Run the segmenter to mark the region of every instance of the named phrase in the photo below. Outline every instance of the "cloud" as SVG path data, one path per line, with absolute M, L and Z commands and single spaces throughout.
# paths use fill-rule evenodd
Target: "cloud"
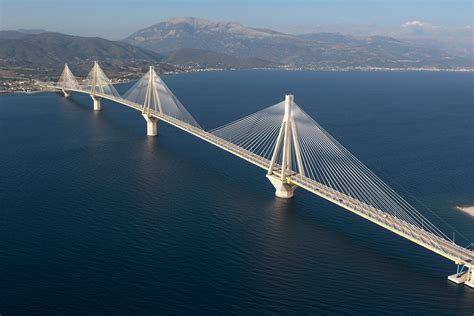
M 416 20 L 412 20 L 414 21 L 408 21 L 402 24 L 401 27 L 404 28 L 415 28 L 424 27 L 430 25 L 429 23 L 424 22 Z
M 403 31 L 416 33 L 421 34 L 419 33 L 431 32 L 437 29 L 437 27 L 429 23 L 417 20 L 412 20 L 414 21 L 408 21 L 400 25 L 400 27 Z

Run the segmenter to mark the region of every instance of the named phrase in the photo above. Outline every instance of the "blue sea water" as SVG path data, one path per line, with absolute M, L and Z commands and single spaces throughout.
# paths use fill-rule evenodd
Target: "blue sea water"
M 292 200 L 278 200 L 263 171 L 225 152 L 161 122 L 158 137 L 147 137 L 145 123 L 139 113 L 104 100 L 102 112 L 93 112 L 90 96 L 74 94 L 69 100 L 56 93 L 0 95 L 0 314 L 101 313 L 139 314 L 385 314 L 474 314 L 474 289 L 449 283 L 447 276 L 455 272 L 454 264 L 317 197 L 299 189 Z M 456 229 L 455 239 L 462 245 L 474 240 L 474 218 L 453 209 L 457 205 L 474 205 L 474 86 L 472 73 L 397 72 L 357 73 L 262 71 L 231 71 L 185 74 L 163 77 L 170 87 L 205 130 L 214 128 L 281 101 L 286 93 L 293 93 L 298 104 L 356 156 L 450 235 Z M 124 93 L 128 85 L 117 87 Z

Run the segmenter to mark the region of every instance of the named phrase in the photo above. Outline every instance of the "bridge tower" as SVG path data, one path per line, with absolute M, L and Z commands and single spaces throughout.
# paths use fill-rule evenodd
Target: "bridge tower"
M 67 90 L 66 89 L 66 80 L 63 81 L 62 91 L 65 97 L 68 98 L 70 96 L 71 92 Z M 65 75 L 66 76 L 71 72 L 69 68 L 67 63 L 65 63 L 64 72 L 63 72 Z
M 155 75 L 154 66 L 150 66 L 148 75 L 149 77 L 147 89 L 146 91 L 142 114 L 147 124 L 147 136 L 157 136 L 157 128 L 158 118 L 151 116 L 151 110 L 158 110 L 159 113 L 162 113 L 162 109 L 160 100 L 158 96 L 158 91 L 155 85 Z
M 296 165 L 299 172 L 304 177 L 304 170 L 301 153 L 301 148 L 299 143 L 296 125 L 293 117 L 294 97 L 293 95 L 285 95 L 285 105 L 283 118 L 272 156 L 269 168 L 266 176 L 275 188 L 276 190 L 275 195 L 280 198 L 292 198 L 296 187 L 291 181 L 291 176 L 297 173 L 292 168 L 292 157 L 296 158 Z M 278 157 L 281 157 L 281 166 L 276 165 Z
M 70 97 L 71 91 L 67 88 L 78 88 L 74 85 L 77 85 L 76 79 L 69 68 L 67 63 L 65 63 L 64 69 L 59 80 L 59 85 L 60 83 L 61 90 L 66 98 Z
M 100 111 L 102 110 L 101 105 L 101 97 L 96 96 L 96 87 L 98 83 L 99 73 L 99 66 L 97 61 L 94 61 L 94 65 L 92 70 L 93 74 L 92 78 L 93 78 L 92 82 L 92 86 L 91 93 L 90 95 L 93 101 L 93 107 L 94 111 Z

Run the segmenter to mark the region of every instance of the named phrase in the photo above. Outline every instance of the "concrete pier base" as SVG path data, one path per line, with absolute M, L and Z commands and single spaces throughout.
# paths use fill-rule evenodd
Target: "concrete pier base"
M 459 284 L 464 284 L 472 288 L 474 288 L 474 270 L 471 266 L 471 268 L 466 271 L 465 271 L 459 275 L 457 274 L 449 275 L 448 280 L 454 283 Z
M 275 194 L 276 196 L 280 198 L 284 198 L 289 199 L 287 198 L 292 198 L 294 194 L 294 190 L 296 189 L 296 185 L 291 185 L 282 181 L 280 178 L 274 175 L 267 175 L 267 177 L 272 184 L 275 188 L 276 189 Z
M 62 91 L 64 95 L 64 97 L 68 98 L 70 96 L 71 92 L 63 89 Z
M 466 276 L 467 274 L 466 278 L 465 285 L 470 286 L 468 287 L 474 288 L 474 267 L 472 267 L 467 271 Z
M 150 117 L 146 114 L 142 114 L 147 123 L 147 135 L 150 136 L 156 136 L 157 134 L 157 127 L 158 119 L 154 117 Z
M 98 97 L 91 95 L 91 97 L 93 100 L 93 107 L 94 111 L 101 111 L 101 99 L 102 98 Z
M 454 283 L 459 284 L 465 283 L 465 282 L 467 278 L 467 272 L 463 272 L 459 277 L 457 274 L 450 275 L 448 278 L 448 280 Z

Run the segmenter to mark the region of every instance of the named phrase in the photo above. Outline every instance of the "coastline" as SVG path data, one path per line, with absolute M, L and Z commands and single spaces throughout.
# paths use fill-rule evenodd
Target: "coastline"
M 165 71 L 159 75 L 173 75 L 186 73 L 207 72 L 233 71 L 246 70 L 264 70 L 299 71 L 324 72 L 455 72 L 459 73 L 474 72 L 474 68 L 456 68 L 452 69 L 430 68 L 390 68 L 368 67 L 339 67 L 335 68 L 329 67 L 304 67 L 283 66 L 279 67 L 246 68 L 199 68 L 179 69 L 172 71 Z M 17 90 L 0 90 L 0 95 L 19 93 L 24 94 L 28 94 L 42 92 L 48 92 L 41 89 L 34 89 L 35 84 L 30 84 Z M 136 80 L 134 79 L 123 79 L 111 78 L 112 84 L 117 84 L 126 83 Z
M 454 209 L 455 209 L 462 212 L 466 214 L 474 217 L 474 206 L 455 206 Z

